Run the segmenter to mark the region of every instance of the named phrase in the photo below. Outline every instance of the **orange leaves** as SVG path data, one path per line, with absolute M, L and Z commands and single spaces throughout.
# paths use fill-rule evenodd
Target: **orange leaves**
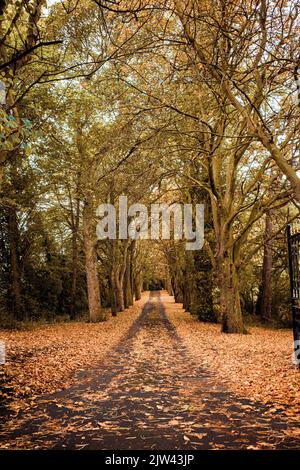
M 299 375 L 295 373 L 286 350 L 290 344 L 288 332 L 255 328 L 252 335 L 225 335 L 220 333 L 219 326 L 200 323 L 182 310 L 181 305 L 173 303 L 172 299 L 164 293 L 162 299 L 164 306 L 153 298 L 127 335 L 128 329 L 139 313 L 146 296 L 132 308 L 107 323 L 89 325 L 81 323 L 43 327 L 28 333 L 3 334 L 8 344 L 11 363 L 7 367 L 14 385 L 13 392 L 22 399 L 25 387 L 29 387 L 31 401 L 15 400 L 10 406 L 14 412 L 7 421 L 1 448 L 96 448 L 157 449 L 169 448 L 180 449 L 274 449 L 299 447 L 300 438 L 298 414 L 300 407 L 298 398 L 299 386 Z M 34 398 L 33 393 L 41 393 L 42 385 L 48 391 L 61 389 L 73 382 L 73 386 L 62 392 Z M 177 327 L 175 331 L 169 320 Z M 167 309 L 167 319 L 163 308 Z
M 220 333 L 220 325 L 209 324 L 198 322 L 196 318 L 183 312 L 178 304 L 167 303 L 167 313 L 192 356 L 197 360 L 199 364 L 216 374 L 217 380 L 224 384 L 238 394 L 251 399 L 267 403 L 287 404 L 300 407 L 300 375 L 292 363 L 292 332 L 288 330 L 276 330 L 256 327 L 250 329 L 251 335 L 228 335 Z M 292 413 L 297 412 L 294 407 Z
M 116 318 L 110 318 L 106 323 L 92 324 L 82 322 L 47 325 L 41 326 L 30 331 L 14 332 L 0 331 L 0 339 L 6 343 L 7 353 L 7 364 L 0 367 L 6 374 L 5 380 L 7 385 L 10 398 L 27 399 L 32 399 L 39 394 L 50 393 L 66 388 L 76 381 L 76 374 L 81 375 L 86 368 L 100 361 L 107 352 L 118 343 L 120 339 L 128 330 L 140 309 L 138 301 L 129 311 L 125 311 Z M 20 405 L 11 403 L 11 407 Z

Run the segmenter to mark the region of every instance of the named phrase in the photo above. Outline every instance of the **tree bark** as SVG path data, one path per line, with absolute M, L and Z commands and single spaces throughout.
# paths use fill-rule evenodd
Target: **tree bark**
M 117 314 L 117 312 L 121 312 L 125 309 L 124 302 L 124 290 L 123 286 L 124 282 L 124 275 L 125 269 L 122 269 L 122 267 L 120 264 L 120 260 L 116 258 L 115 258 L 113 263 L 112 270 L 112 276 L 113 280 L 112 285 L 113 291 L 114 289 L 113 295 L 115 299 L 115 308 Z
M 72 228 L 72 276 L 71 281 L 70 304 L 70 318 L 73 319 L 76 317 L 76 297 L 77 283 L 78 261 L 78 230 L 79 226 L 80 206 L 80 202 L 78 198 L 76 201 L 76 210 L 75 214 L 74 225 Z
M 101 308 L 100 291 L 97 263 L 97 255 L 95 245 L 95 229 L 93 219 L 93 203 L 91 197 L 85 201 L 83 212 L 83 232 L 84 238 L 85 260 L 87 287 L 88 297 L 89 313 L 90 321 L 93 322 L 106 321 L 106 316 L 104 312 Z
M 130 251 L 128 251 L 126 259 L 126 267 L 124 277 L 124 306 L 126 309 L 130 307 L 133 303 L 133 297 L 131 283 L 131 255 Z
M 260 295 L 260 299 L 259 312 L 262 318 L 266 321 L 271 321 L 271 313 L 272 291 L 271 283 L 272 273 L 272 242 L 271 238 L 272 234 L 272 222 L 270 210 L 266 215 L 265 228 L 265 232 L 264 255 L 263 260 L 262 279 Z
M 183 305 L 183 309 L 186 311 L 190 311 L 191 303 L 191 288 L 189 276 L 187 271 L 184 271 L 183 274 L 183 284 L 182 289 Z
M 205 249 L 194 252 L 194 280 L 192 292 L 191 310 L 190 311 L 193 315 L 197 315 L 198 319 L 205 322 L 216 322 L 217 320 L 214 310 L 212 291 L 213 291 L 213 269 L 208 255 Z
M 111 271 L 110 279 L 110 283 L 111 301 L 111 310 L 112 316 L 117 316 L 118 309 L 117 308 L 116 288 L 116 286 L 115 277 L 113 271 Z
M 120 276 L 117 276 L 116 283 L 116 294 L 117 306 L 117 310 L 118 312 L 122 312 L 125 308 L 124 303 L 123 281 L 123 277 L 122 279 L 118 278 Z
M 183 303 L 183 296 L 181 286 L 181 284 L 179 280 L 179 274 L 175 273 L 176 274 L 173 274 L 171 279 L 173 294 L 174 292 L 174 298 L 176 303 Z
M 11 289 L 12 307 L 13 315 L 15 319 L 19 320 L 23 320 L 22 296 L 21 279 L 19 257 L 19 231 L 16 211 L 15 207 L 10 207 L 8 214 L 8 232 L 9 236 L 10 258 Z
M 239 281 L 237 268 L 231 256 L 227 253 L 224 257 L 220 266 L 220 279 L 219 277 L 220 285 L 219 284 L 220 292 L 220 301 L 222 324 L 222 332 L 229 333 L 245 333 L 246 331 L 244 327 L 240 302 Z
M 135 300 L 140 300 L 141 298 L 141 284 L 140 273 L 137 273 L 136 271 L 134 278 L 134 294 Z

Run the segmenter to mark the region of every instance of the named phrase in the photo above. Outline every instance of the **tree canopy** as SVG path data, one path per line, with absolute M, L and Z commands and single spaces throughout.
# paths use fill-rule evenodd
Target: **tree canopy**
M 65 0 L 57 1 L 31 0 L 1 0 L 0 5 L 0 78 L 1 82 L 0 127 L 0 268 L 1 272 L 0 293 L 1 324 L 8 324 L 26 320 L 75 318 L 88 312 L 91 322 L 106 321 L 110 310 L 113 315 L 129 307 L 144 289 L 162 284 L 191 313 L 204 321 L 221 322 L 223 332 L 246 332 L 245 318 L 257 315 L 263 321 L 290 322 L 288 299 L 288 275 L 285 242 L 285 225 L 298 218 L 300 198 L 299 157 L 300 102 L 299 7 L 297 0 L 215 0 L 135 0 Z M 117 205 L 121 195 L 126 195 L 130 204 L 187 203 L 205 205 L 205 242 L 202 250 L 187 252 L 183 240 L 98 240 L 96 236 L 96 207 L 103 202 Z

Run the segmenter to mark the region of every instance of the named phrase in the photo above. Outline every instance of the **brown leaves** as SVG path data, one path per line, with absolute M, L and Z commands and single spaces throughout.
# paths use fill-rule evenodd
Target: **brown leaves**
M 167 295 L 164 299 L 168 316 L 176 324 L 177 335 L 155 302 L 149 314 L 138 319 L 133 336 L 123 336 L 138 312 L 132 309 L 107 323 L 99 325 L 73 324 L 43 328 L 17 339 L 22 352 L 14 357 L 15 368 L 27 382 L 26 386 L 33 390 L 36 373 L 43 374 L 45 387 L 51 389 L 51 379 L 62 387 L 74 381 L 76 366 L 80 363 L 77 383 L 63 393 L 40 397 L 23 413 L 13 415 L 7 424 L 7 431 L 21 430 L 20 437 L 11 443 L 18 448 L 41 448 L 56 444 L 64 448 L 70 435 L 76 449 L 89 448 L 90 441 L 98 448 L 115 448 L 116 441 L 126 448 L 172 448 L 197 449 L 201 448 L 220 449 L 232 448 L 255 449 L 277 449 L 286 442 L 288 446 L 298 445 L 300 437 L 297 415 L 300 407 L 289 406 L 292 402 L 289 388 L 294 372 L 282 353 L 287 345 L 287 333 L 256 329 L 252 335 L 222 335 L 216 325 L 201 324 L 184 312 Z M 270 360 L 274 362 L 273 339 L 277 335 L 278 354 L 276 366 L 269 367 Z M 65 358 L 65 367 L 53 367 L 61 356 Z M 25 404 L 21 401 L 12 403 L 16 412 Z M 12 374 L 19 391 L 20 379 Z M 2 448 L 11 439 L 8 432 Z M 119 341 L 118 348 L 110 349 Z M 277 394 L 273 401 L 274 389 Z
M 116 345 L 121 338 L 128 330 L 140 310 L 141 301 L 139 301 L 132 308 L 115 318 L 110 318 L 106 323 L 92 324 L 81 322 L 40 326 L 30 331 L 12 332 L 0 331 L 0 339 L 6 343 L 7 353 L 7 363 L 1 367 L 6 373 L 6 383 L 12 389 L 9 393 L 10 397 L 21 400 L 34 399 L 36 395 L 54 392 L 66 388 L 76 381 L 76 374 L 84 372 L 85 368 L 92 366 L 102 359 L 109 350 Z M 9 404 L 11 408 L 17 411 L 25 405 L 16 402 Z
M 201 323 L 194 317 L 182 311 L 181 305 L 168 302 L 167 307 L 168 316 L 176 327 L 178 333 L 182 338 L 190 353 L 201 365 L 214 373 L 219 381 L 241 396 L 273 405 L 272 412 L 279 412 L 284 404 L 293 405 L 292 409 L 286 410 L 292 414 L 297 414 L 300 409 L 300 375 L 292 363 L 292 332 L 288 330 L 276 330 L 256 327 L 251 329 L 251 335 L 228 335 L 220 333 L 220 325 Z

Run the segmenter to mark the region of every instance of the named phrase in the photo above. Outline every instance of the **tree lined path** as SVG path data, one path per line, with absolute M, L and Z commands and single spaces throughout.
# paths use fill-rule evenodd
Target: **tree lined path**
M 189 0 L 0 0 L 0 414 L 3 422 L 0 449 L 300 449 L 300 383 L 292 336 L 291 291 L 300 296 L 297 263 L 291 277 L 285 227 L 298 234 L 300 221 L 299 126 L 300 108 L 299 1 Z M 290 277 L 294 280 L 295 289 L 290 289 Z
M 225 449 L 253 448 L 276 449 L 299 448 L 300 439 L 287 437 L 286 429 L 298 428 L 298 422 L 288 420 L 284 412 L 274 412 L 270 406 L 234 395 L 218 382 L 211 372 L 201 367 L 189 353 L 166 314 L 164 304 L 167 293 L 152 292 L 144 304 L 139 316 L 133 323 L 127 334 L 96 368 L 81 372 L 77 384 L 61 392 L 39 398 L 35 406 L 8 423 L 1 438 L 2 447 L 44 449 L 48 448 L 103 449 Z

